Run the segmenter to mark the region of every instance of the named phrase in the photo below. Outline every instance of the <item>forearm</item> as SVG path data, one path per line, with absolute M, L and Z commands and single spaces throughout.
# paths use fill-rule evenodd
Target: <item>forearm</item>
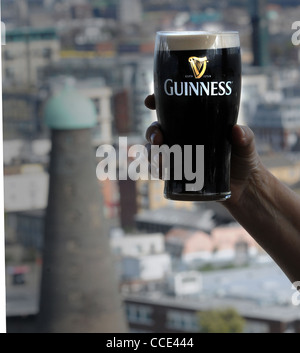
M 256 174 L 250 179 L 247 187 L 244 191 L 238 202 L 234 203 L 229 202 L 224 204 L 235 218 L 252 236 L 263 249 L 273 258 L 286 274 L 292 282 L 300 280 L 300 198 L 278 180 L 261 165 Z

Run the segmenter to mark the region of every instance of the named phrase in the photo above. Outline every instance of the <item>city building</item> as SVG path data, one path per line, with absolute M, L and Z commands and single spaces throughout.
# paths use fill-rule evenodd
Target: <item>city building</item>
M 25 249 L 29 249 L 37 251 L 40 255 L 43 249 L 44 231 L 44 226 L 45 210 L 43 209 L 41 210 L 34 210 L 19 212 L 15 213 L 16 221 L 17 224 L 16 235 L 18 243 L 22 245 Z
M 123 230 L 121 228 L 117 229 L 113 229 L 112 231 L 110 243 L 114 253 L 118 256 L 123 256 L 148 255 L 157 253 L 161 253 L 165 252 L 164 236 L 160 233 L 155 233 L 151 234 L 147 233 L 127 234 L 129 233 L 124 234 Z
M 121 0 L 123 1 L 119 1 L 118 10 L 118 15 L 119 21 L 121 25 L 138 25 L 142 23 L 142 2 L 139 0 Z
M 6 175 L 13 174 L 19 170 L 22 164 L 38 164 L 44 166 L 46 166 L 49 160 L 48 156 L 51 148 L 51 141 L 46 137 L 43 138 L 33 139 L 32 140 L 16 139 L 3 140 L 3 157 Z
M 182 228 L 186 229 L 199 230 L 210 233 L 212 229 L 216 226 L 214 219 L 214 212 L 208 209 L 200 213 L 199 211 L 195 210 L 190 210 L 182 208 L 165 207 L 163 208 L 155 209 L 142 212 L 136 215 L 135 219 L 136 225 L 138 229 L 152 233 L 153 232 L 161 232 L 165 234 L 173 228 Z
M 150 94 L 154 94 L 153 75 L 153 53 L 149 56 L 143 56 L 137 60 L 137 64 L 134 69 L 132 80 L 132 99 L 133 107 L 132 111 L 133 115 L 133 123 L 132 128 L 134 132 L 138 133 L 143 136 L 145 132 L 148 127 L 152 123 L 157 120 L 156 112 L 145 108 L 144 102 L 146 97 Z
M 238 119 L 238 124 L 251 124 L 252 118 L 256 114 L 257 105 L 261 102 L 262 98 L 267 96 L 269 88 L 269 80 L 267 74 L 259 70 L 254 70 L 248 68 L 244 74 L 242 82 L 241 99 L 240 111 Z
M 19 86 L 17 87 L 12 87 L 4 89 L 2 98 L 3 100 L 3 134 L 4 140 L 20 139 L 27 140 L 32 140 L 48 136 L 43 122 L 42 115 L 43 104 L 44 100 L 40 93 L 41 93 L 38 89 Z
M 129 57 L 126 53 L 126 48 L 119 48 L 122 52 L 117 56 L 110 58 L 96 58 L 94 50 L 91 57 L 87 56 L 86 51 L 79 51 L 72 57 L 65 57 L 49 66 L 44 69 L 43 74 L 43 80 L 49 82 L 55 85 L 55 79 L 58 83 L 60 78 L 68 76 L 76 79 L 76 87 L 89 97 L 90 97 L 97 103 L 99 99 L 99 111 L 101 123 L 103 123 L 103 128 L 99 127 L 100 135 L 105 137 L 107 133 L 117 135 L 133 135 L 144 136 L 146 129 L 152 122 L 156 120 L 156 113 L 146 108 L 144 102 L 146 96 L 154 92 L 153 83 L 153 53 L 140 54 L 140 44 L 138 44 L 135 52 L 129 52 Z
M 214 245 L 210 235 L 201 231 L 190 230 L 177 228 L 172 228 L 166 235 L 166 250 L 172 257 L 173 263 L 176 263 L 176 268 L 195 268 L 199 267 L 204 264 L 208 263 L 210 258 L 211 258 L 214 250 Z
M 136 182 L 129 178 L 126 180 L 118 180 L 118 184 L 120 196 L 119 211 L 120 222 L 121 226 L 125 229 L 130 229 L 134 228 L 135 224 L 135 216 L 137 212 L 136 191 Z
M 165 253 L 156 253 L 158 254 L 140 255 L 126 255 L 122 257 L 121 261 L 121 265 L 122 271 L 121 276 L 122 280 L 127 281 L 139 280 L 140 281 L 151 281 L 164 279 L 167 274 L 171 272 L 171 259 L 169 254 Z
M 169 275 L 166 280 L 167 284 L 166 289 L 167 293 L 175 297 L 185 298 L 189 298 L 199 294 L 202 290 L 202 276 L 200 272 L 196 271 L 188 271 L 184 272 L 182 271 L 180 272 L 175 272 Z
M 40 79 L 44 68 L 59 60 L 60 56 L 60 45 L 55 28 L 33 28 L 25 27 L 6 31 L 6 44 L 2 51 L 2 78 L 5 86 L 7 84 L 19 87 L 22 86 L 36 86 Z
M 195 205 L 191 202 L 173 202 L 169 200 L 164 197 L 164 182 L 161 180 L 137 180 L 137 201 L 138 213 L 142 213 L 148 210 L 154 210 L 167 207 L 181 209 L 187 209 L 193 210 Z
M 129 89 L 120 89 L 115 92 L 113 97 L 114 115 L 114 122 L 113 126 L 115 131 L 113 131 L 115 135 L 124 136 L 129 136 L 131 129 L 131 117 L 130 119 L 131 111 L 131 107 L 129 95 L 130 93 Z
M 269 145 L 273 151 L 290 151 L 299 149 L 300 123 L 299 111 L 300 109 L 299 98 L 295 98 L 293 99 L 286 99 L 278 103 L 264 104 L 259 104 L 256 112 L 251 123 L 251 126 L 256 136 L 257 140 L 264 144 Z
M 24 249 L 30 249 L 35 258 L 36 254 L 40 254 L 43 248 L 44 220 L 45 210 L 37 210 L 22 211 L 16 212 L 6 212 L 5 217 L 5 241 L 7 249 L 7 254 L 9 254 L 15 250 L 15 248 L 20 247 L 22 253 Z M 15 263 L 19 261 L 22 262 L 21 256 L 17 256 L 18 259 L 8 255 L 8 265 L 11 261 Z
M 228 224 L 230 225 L 216 227 L 212 229 L 210 234 L 200 231 L 176 228 L 171 229 L 165 236 L 166 250 L 172 257 L 173 261 L 177 268 L 198 269 L 208 265 L 216 268 L 228 265 L 238 265 L 248 264 L 251 260 L 255 259 L 259 252 L 260 248 L 250 235 L 238 224 Z
M 49 177 L 48 173 L 44 169 L 42 165 L 30 165 L 25 165 L 17 166 L 13 171 L 9 172 L 10 168 L 6 168 L 4 176 L 4 208 L 5 212 L 27 211 L 35 209 L 37 210 L 46 208 L 47 204 L 47 200 Z
M 89 99 L 94 103 L 97 116 L 97 121 L 96 125 L 93 129 L 93 142 L 95 146 L 99 146 L 101 144 L 112 144 L 112 128 L 113 118 L 112 105 L 113 91 L 111 87 L 106 85 L 104 79 L 100 77 L 95 78 L 77 79 L 71 76 L 65 76 L 55 75 L 48 80 L 48 90 L 52 95 L 57 93 L 65 86 L 73 87 L 83 96 Z
M 99 185 L 100 191 L 103 197 L 103 204 L 104 210 L 103 208 L 105 218 L 108 220 L 112 220 L 116 222 L 115 226 L 117 225 L 119 226 L 120 204 L 120 196 L 118 184 L 118 181 L 110 180 L 106 179 L 108 180 L 100 181 L 99 180 Z
M 243 67 L 242 103 L 238 123 L 248 125 L 255 131 L 257 147 L 267 168 L 279 179 L 299 192 L 300 178 L 300 132 L 299 109 L 300 93 L 299 48 L 291 44 L 291 23 L 300 20 L 299 0 L 257 0 L 253 1 L 119 0 L 64 1 L 60 0 L 1 0 L 2 20 L 6 27 L 6 46 L 2 46 L 5 207 L 7 274 L 7 315 L 8 331 L 35 332 L 45 327 L 34 322 L 39 312 L 41 263 L 25 263 L 29 257 L 24 249 L 43 250 L 45 218 L 47 208 L 49 152 L 52 144 L 42 114 L 46 98 L 64 86 L 66 77 L 74 77 L 78 96 L 53 117 L 57 121 L 72 112 L 70 122 L 89 121 L 91 104 L 79 103 L 87 97 L 94 108 L 92 129 L 93 161 L 87 166 L 90 159 L 81 157 L 90 141 L 82 131 L 53 131 L 56 166 L 52 172 L 56 179 L 55 199 L 49 207 L 52 218 L 45 220 L 55 265 L 47 267 L 52 278 L 48 297 L 42 292 L 42 315 L 61 324 L 66 313 L 72 315 L 74 326 L 80 321 L 79 317 L 88 305 L 92 320 L 82 319 L 84 330 L 95 321 L 95 328 L 99 323 L 99 311 L 118 314 L 104 316 L 105 330 L 110 324 L 123 322 L 118 299 L 114 300 L 115 287 L 110 282 L 117 269 L 130 331 L 135 332 L 199 332 L 199 312 L 216 308 L 235 307 L 246 321 L 245 332 L 300 332 L 300 320 L 297 307 L 291 305 L 291 284 L 270 264 L 270 260 L 239 226 L 232 226 L 233 218 L 220 203 L 197 204 L 186 202 L 172 202 L 163 197 L 164 182 L 157 180 L 108 180 L 95 182 L 95 148 L 102 144 L 117 145 L 118 136 L 128 136 L 128 148 L 135 143 L 143 144 L 146 129 L 157 115 L 143 106 L 145 97 L 153 92 L 153 60 L 155 31 L 168 29 L 187 30 L 236 30 L 240 32 Z M 67 287 L 70 293 L 51 311 L 52 300 Z M 123 227 L 123 236 L 109 236 L 111 227 Z M 232 271 L 203 272 L 218 267 L 241 267 Z M 104 238 L 110 241 L 115 256 L 112 261 L 107 261 L 109 246 Z M 100 286 L 102 291 L 96 297 L 80 290 L 90 288 L 98 292 Z M 142 234 L 132 234 L 136 226 Z M 90 205 L 96 198 L 100 205 Z M 87 168 L 93 175 L 86 176 Z M 102 252 L 97 252 L 99 241 Z
M 289 153 L 291 154 L 275 153 L 270 155 L 266 154 L 261 156 L 263 163 L 268 169 L 271 173 L 281 181 L 293 189 L 293 185 L 297 184 L 300 180 L 300 162 L 297 154 Z
M 99 84 L 99 80 L 95 80 L 91 82 L 89 81 L 84 81 L 78 82 L 77 88 L 80 93 L 84 96 L 90 99 L 94 102 L 96 108 L 97 116 L 97 126 L 93 129 L 94 139 L 94 143 L 103 144 L 112 144 L 112 123 L 113 117 L 111 104 L 112 100 L 113 92 L 111 88 L 103 84 Z
M 201 328 L 200 313 L 212 310 L 234 308 L 245 321 L 244 333 L 300 333 L 300 316 L 298 308 L 292 304 L 292 294 L 290 282 L 278 267 L 272 262 L 267 264 L 251 266 L 243 269 L 225 270 L 201 273 L 198 281 L 191 281 L 193 285 L 185 287 L 184 296 L 168 294 L 161 289 L 151 292 L 124 292 L 123 295 L 130 332 L 166 333 L 183 333 L 200 332 Z M 195 292 L 195 286 L 198 282 L 199 290 Z M 189 279 L 187 272 L 183 278 Z
M 242 317 L 245 321 L 244 333 L 300 333 L 300 323 L 299 316 L 294 307 L 288 309 L 282 308 L 279 310 L 276 306 L 263 309 L 258 306 L 254 307 L 246 301 L 217 299 L 210 300 L 209 305 L 205 299 L 201 302 L 183 299 L 166 297 L 154 298 L 150 296 L 132 294 L 128 294 L 124 296 L 125 305 L 130 332 L 161 333 L 186 333 L 199 332 L 201 328 L 199 313 L 218 308 L 222 309 L 230 307 L 241 307 Z
M 110 241 L 112 250 L 115 255 L 116 263 L 118 267 L 118 271 L 122 287 L 124 283 L 129 286 L 137 281 L 146 283 L 150 281 L 155 281 L 164 279 L 167 274 L 171 272 L 171 259 L 169 254 L 165 250 L 164 236 L 160 233 L 148 234 L 139 233 L 135 234 L 126 234 L 120 229 L 114 229 L 111 234 Z
M 256 139 L 258 151 L 262 154 L 274 152 L 299 152 L 299 147 L 300 122 L 299 115 L 299 103 L 300 93 L 298 87 L 298 82 L 300 74 L 298 69 L 285 69 L 279 72 L 265 69 L 251 69 L 247 68 L 243 80 L 241 108 L 239 122 L 241 124 L 245 123 L 249 125 L 254 132 Z

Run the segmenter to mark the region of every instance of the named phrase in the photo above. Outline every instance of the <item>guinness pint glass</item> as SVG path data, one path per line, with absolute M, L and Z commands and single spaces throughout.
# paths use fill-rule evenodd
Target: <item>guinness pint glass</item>
M 232 127 L 236 124 L 239 110 L 241 86 L 241 63 L 239 33 L 234 32 L 157 32 L 156 39 L 154 63 L 154 81 L 157 116 L 160 124 L 166 145 L 169 149 L 171 160 L 169 164 L 168 178 L 163 178 L 165 182 L 165 197 L 172 200 L 195 201 L 221 201 L 230 198 L 230 170 L 231 148 L 230 140 Z

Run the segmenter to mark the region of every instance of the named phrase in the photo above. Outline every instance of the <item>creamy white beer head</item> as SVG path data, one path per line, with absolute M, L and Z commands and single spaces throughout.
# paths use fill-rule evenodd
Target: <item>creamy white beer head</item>
M 157 32 L 156 50 L 165 51 L 195 50 L 218 49 L 238 47 L 240 46 L 239 33 L 237 32 L 216 32 L 194 31 L 168 31 L 164 32 Z

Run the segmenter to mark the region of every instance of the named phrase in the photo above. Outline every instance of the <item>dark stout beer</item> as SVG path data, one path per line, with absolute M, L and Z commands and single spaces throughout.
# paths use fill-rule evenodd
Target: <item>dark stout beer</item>
M 158 32 L 156 42 L 154 72 L 155 93 L 157 114 L 162 129 L 165 143 L 169 146 L 180 145 L 184 150 L 184 146 L 193 146 L 190 151 L 189 164 L 186 168 L 190 168 L 197 176 L 197 157 L 197 145 L 204 146 L 204 162 L 201 167 L 204 171 L 204 179 L 201 185 L 201 189 L 197 188 L 197 181 L 189 180 L 185 178 L 184 168 L 186 154 L 182 154 L 183 158 L 182 162 L 183 176 L 181 180 L 176 180 L 174 173 L 174 159 L 170 169 L 170 180 L 165 180 L 165 197 L 174 200 L 199 201 L 214 200 L 227 200 L 230 196 L 230 170 L 231 148 L 230 139 L 232 127 L 237 121 L 240 101 L 241 83 L 241 65 L 239 35 L 235 32 L 212 33 L 202 32 Z

